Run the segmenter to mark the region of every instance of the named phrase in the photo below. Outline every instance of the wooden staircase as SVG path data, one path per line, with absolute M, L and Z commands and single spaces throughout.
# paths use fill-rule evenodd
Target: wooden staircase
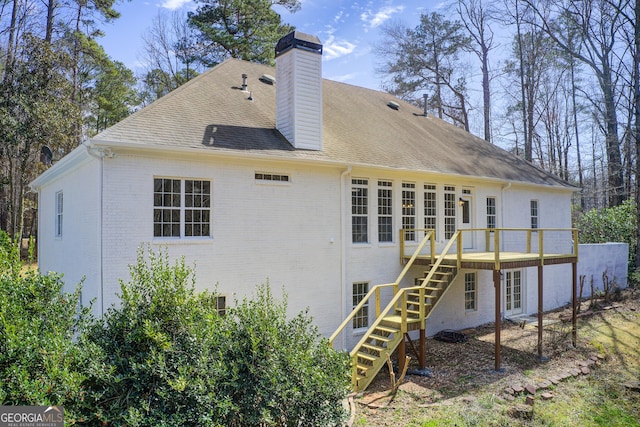
M 393 353 L 408 331 L 418 329 L 430 315 L 457 275 L 457 265 L 443 264 L 439 262 L 431 266 L 423 278 L 415 278 L 416 286 L 409 288 L 400 289 L 384 311 L 377 319 L 350 353 L 353 363 L 353 381 L 355 391 L 364 390 L 372 381 L 380 369 L 386 362 L 386 355 Z

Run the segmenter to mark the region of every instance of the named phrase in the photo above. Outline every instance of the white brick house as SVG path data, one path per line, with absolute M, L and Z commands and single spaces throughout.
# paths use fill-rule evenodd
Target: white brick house
M 70 289 L 84 277 L 83 303 L 95 299 L 97 315 L 117 301 L 118 279 L 127 279 L 139 245 L 149 243 L 155 248 L 166 247 L 172 257 L 184 256 L 188 264 L 195 263 L 198 288 L 216 288 L 232 304 L 232 295 L 250 295 L 255 287 L 268 279 L 274 291 L 287 291 L 291 313 L 308 307 L 322 333 L 328 337 L 374 285 L 394 282 L 402 270 L 400 247 L 410 254 L 425 233 L 417 229 L 433 229 L 436 252 L 441 250 L 457 230 L 496 228 L 546 229 L 571 227 L 571 196 L 575 188 L 505 151 L 385 93 L 321 79 L 321 45 L 317 38 L 294 32 L 278 43 L 276 68 L 235 60 L 227 60 L 76 148 L 32 183 L 39 196 L 39 268 L 63 273 Z M 443 328 L 462 328 L 494 320 L 494 277 L 489 270 L 465 269 L 458 274 L 425 326 L 429 335 Z M 505 316 L 537 311 L 537 269 L 524 267 L 500 271 L 503 289 L 500 310 Z M 567 303 L 571 297 L 571 265 L 563 264 L 545 267 L 544 309 Z M 370 306 L 354 318 L 338 342 L 349 349 L 373 321 L 375 308 Z M 469 231 L 464 238 L 464 252 L 484 251 L 487 242 L 484 231 Z M 564 238 L 546 241 L 544 251 L 571 252 L 570 236 L 568 250 Z M 399 286 L 414 286 L 414 277 L 422 277 L 425 266 L 414 265 Z M 506 235 L 500 245 L 510 243 Z

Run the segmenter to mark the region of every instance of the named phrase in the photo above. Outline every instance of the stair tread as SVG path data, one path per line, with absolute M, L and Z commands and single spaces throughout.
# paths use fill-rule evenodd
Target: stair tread
M 390 342 L 391 340 L 391 338 L 377 335 L 375 334 L 370 334 L 369 337 L 376 340 L 386 342 Z
M 374 361 L 379 358 L 370 354 L 358 351 L 356 356 L 366 360 Z
M 385 320 L 386 321 L 396 323 L 400 323 L 401 321 L 401 315 L 397 314 L 392 314 L 394 315 L 388 315 L 384 318 Z M 410 323 L 414 323 L 420 320 L 419 318 L 407 318 L 407 322 Z
M 392 333 L 396 333 L 401 329 L 399 328 L 394 328 L 378 325 L 376 328 L 376 329 L 384 332 Z
M 373 350 L 374 351 L 383 352 L 387 348 L 374 345 L 368 343 L 364 343 L 360 346 L 362 347 Z
M 421 303 L 427 306 L 433 305 L 432 304 L 432 302 L 428 301 L 426 301 Z M 425 299 L 429 298 L 435 298 L 432 296 L 425 295 Z M 419 300 L 412 303 L 415 304 L 420 304 Z M 418 295 L 415 296 L 418 297 Z

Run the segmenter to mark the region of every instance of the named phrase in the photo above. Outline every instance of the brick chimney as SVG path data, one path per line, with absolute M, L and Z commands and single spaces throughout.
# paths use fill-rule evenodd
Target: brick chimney
M 322 150 L 322 45 L 318 37 L 302 33 L 298 31 L 293 31 L 279 40 L 275 48 L 276 62 L 276 127 L 296 149 Z

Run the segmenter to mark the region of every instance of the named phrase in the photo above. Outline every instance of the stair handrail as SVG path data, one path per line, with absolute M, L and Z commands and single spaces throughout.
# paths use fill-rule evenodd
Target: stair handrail
M 461 244 L 461 231 L 457 230 L 451 238 L 438 257 L 436 261 L 432 266 L 429 272 L 419 287 L 423 287 L 426 286 L 436 273 L 437 270 L 442 263 L 446 254 L 450 251 L 452 246 L 454 242 L 458 242 L 458 248 Z M 461 264 L 461 259 L 460 252 L 456 250 L 456 267 L 459 271 Z
M 355 316 L 369 301 L 374 294 L 376 295 L 376 317 L 380 316 L 379 308 L 380 306 L 380 290 L 384 288 L 394 287 L 394 295 L 397 295 L 399 284 L 402 280 L 425 245 L 427 241 L 433 240 L 434 236 L 433 230 L 429 230 L 425 235 L 425 236 L 410 259 L 405 266 L 395 282 L 386 284 L 382 284 L 376 285 L 364 296 L 360 302 L 351 312 L 329 338 L 329 343 L 332 347 L 334 341 L 338 336 Z
M 362 344 L 366 342 L 371 334 L 379 325 L 392 308 L 395 310 L 397 304 L 400 299 L 406 293 L 424 288 L 424 280 L 422 285 L 404 288 L 399 289 L 385 308 L 376 318 L 374 322 L 360 340 L 353 348 L 349 354 L 353 358 Z M 433 267 L 431 268 L 430 275 L 435 271 L 437 265 L 439 266 L 446 253 L 451 249 L 453 242 L 458 240 L 460 231 L 456 231 L 441 253 Z M 400 308 L 402 319 L 406 319 L 406 304 L 402 304 Z M 406 329 L 406 322 L 402 322 L 401 328 Z M 403 334 L 407 330 L 402 330 Z

